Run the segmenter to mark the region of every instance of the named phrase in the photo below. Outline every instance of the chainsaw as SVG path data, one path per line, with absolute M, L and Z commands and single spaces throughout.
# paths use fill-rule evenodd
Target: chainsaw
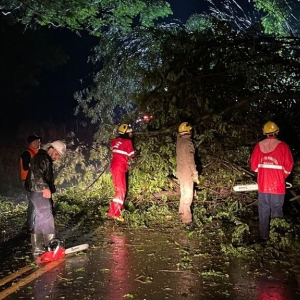
M 237 185 L 233 186 L 233 191 L 238 192 L 256 191 L 258 190 L 258 184 L 256 183 L 257 184 L 253 184 Z M 286 188 L 291 188 L 292 186 L 292 184 L 287 182 L 286 183 Z
M 55 238 L 50 241 L 47 251 L 37 257 L 37 263 L 46 263 L 60 259 L 66 257 L 64 256 L 70 254 L 85 250 L 89 248 L 89 244 L 83 244 L 71 247 L 71 248 L 64 249 L 61 245 L 61 241 L 60 240 Z

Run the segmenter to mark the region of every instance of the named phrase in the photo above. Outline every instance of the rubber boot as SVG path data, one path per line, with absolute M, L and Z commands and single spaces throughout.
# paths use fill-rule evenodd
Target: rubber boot
M 54 237 L 55 239 L 55 234 L 44 234 L 43 237 L 44 241 L 44 245 L 46 249 L 47 249 L 50 242 Z
M 108 217 L 113 218 L 115 218 L 120 217 L 122 208 L 123 208 L 122 204 L 120 204 L 115 202 L 111 202 L 110 205 L 110 207 L 108 213 Z
M 29 200 L 28 204 L 27 213 L 27 226 L 29 233 L 33 233 L 35 220 L 35 208 L 32 202 Z
M 31 234 L 31 238 L 32 252 L 34 256 L 40 255 L 41 254 L 45 252 L 43 245 L 43 235 L 41 234 Z

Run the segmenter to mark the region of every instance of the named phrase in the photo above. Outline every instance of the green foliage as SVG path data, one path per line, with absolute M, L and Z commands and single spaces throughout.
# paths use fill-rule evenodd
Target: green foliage
M 194 32 L 198 31 L 201 32 L 210 30 L 214 23 L 212 21 L 209 16 L 205 15 L 198 14 L 194 14 L 188 19 L 185 25 L 187 30 Z
M 126 210 L 122 213 L 128 225 L 133 228 L 137 228 L 146 227 L 144 228 L 160 226 L 161 228 L 171 226 L 169 225 L 177 222 L 172 219 L 178 220 L 174 215 L 174 211 L 166 205 L 160 205 L 157 203 L 144 201 L 144 203 L 139 203 L 139 207 L 135 210 L 130 212 Z
M 5 217 L 14 216 L 21 213 L 24 213 L 27 207 L 27 205 L 25 204 L 17 204 L 17 205 L 13 202 L 5 200 L 7 199 L 2 199 L 2 197 L 0 197 L 0 213 L 1 219 Z
M 226 255 L 229 257 L 241 258 L 250 257 L 256 253 L 257 253 L 256 251 L 262 251 L 262 249 L 260 245 L 257 246 L 257 250 L 255 251 L 253 248 L 245 246 L 237 247 L 236 247 L 231 244 L 222 244 L 221 247 L 221 251 Z
M 244 233 L 249 231 L 249 227 L 248 224 L 243 223 L 240 221 L 236 221 L 235 224 L 234 230 L 232 234 L 232 243 L 239 243 L 239 244 L 243 242 Z
M 8 240 L 16 235 L 16 232 L 19 232 L 20 228 L 24 225 L 27 207 L 26 203 L 17 204 L 4 198 L 0 197 L 0 230 L 1 234 L 0 237 L 0 242 L 2 242 L 6 240 Z
M 246 131 L 242 126 L 245 122 L 244 117 L 256 124 L 260 109 L 268 114 L 270 107 L 265 105 L 275 102 L 281 108 L 285 101 L 290 101 L 288 111 L 292 111 L 296 104 L 291 101 L 292 97 L 299 98 L 299 41 L 286 38 L 278 39 L 255 32 L 236 32 L 222 20 L 211 18 L 213 31 L 208 29 L 190 31 L 195 27 L 182 28 L 176 24 L 159 26 L 155 29 L 137 28 L 124 36 L 119 31 L 111 30 L 106 33 L 93 58 L 95 62 L 104 61 L 104 68 L 96 75 L 94 88 L 77 93 L 78 113 L 81 109 L 93 122 L 109 122 L 116 117 L 113 112 L 116 105 L 125 112 L 132 112 L 136 104 L 139 111 L 150 111 L 154 116 L 151 125 L 152 129 L 163 129 L 168 126 L 176 124 L 185 119 L 201 125 L 202 133 L 206 130 L 225 132 L 225 126 L 230 126 L 233 121 L 232 129 L 238 126 Z M 235 112 L 246 110 L 248 114 L 242 115 Z M 239 131 L 235 129 L 233 137 L 240 136 Z M 267 101 L 262 98 L 271 93 Z
M 299 1 L 295 0 L 255 0 L 251 3 L 249 0 L 247 4 L 245 0 L 242 4 L 234 0 L 218 1 L 210 0 L 211 8 L 211 15 L 229 24 L 234 28 L 240 31 L 257 31 L 257 34 L 265 33 L 277 36 L 299 36 L 299 21 L 300 8 Z
M 174 163 L 171 159 L 174 155 L 175 151 L 174 142 L 170 136 L 160 135 L 150 136 L 146 134 L 145 136 L 140 136 L 139 138 L 135 138 L 135 146 L 139 154 L 138 156 L 131 165 L 129 174 L 130 192 L 131 196 L 141 200 L 146 200 L 150 198 L 153 193 L 166 189 L 165 190 L 172 188 L 172 183 L 168 179 L 169 176 L 174 173 Z
M 77 201 L 77 204 L 75 199 L 63 197 L 61 195 L 58 197 L 58 201 L 55 202 L 56 208 L 57 209 L 64 214 L 72 217 L 73 216 L 77 215 L 82 209 L 81 205 L 83 205 Z
M 264 13 L 262 21 L 262 25 L 264 26 L 265 32 L 269 34 L 282 35 L 299 35 L 299 22 L 300 6 L 299 1 L 295 0 L 254 0 L 255 6 Z
M 169 3 L 159 0 L 146 1 L 142 0 L 137 1 L 133 0 L 123 1 L 115 0 L 95 1 L 91 0 L 69 1 L 58 0 L 54 1 L 46 0 L 39 2 L 33 0 L 29 0 L 25 2 L 21 1 L 8 1 L 4 0 L 1 4 L 1 10 L 10 20 L 20 22 L 28 27 L 38 25 L 43 26 L 68 28 L 74 31 L 86 31 L 94 35 L 99 36 L 101 32 L 109 27 L 114 26 L 121 28 L 126 31 L 130 29 L 133 24 L 133 19 L 137 20 L 139 25 L 146 26 L 153 26 L 154 21 L 159 18 L 168 16 L 171 12 Z
M 113 194 L 113 188 L 110 174 L 109 173 L 109 169 L 111 154 L 109 149 L 104 141 L 95 140 L 92 146 L 81 145 L 79 144 L 72 147 L 68 147 L 67 154 L 60 160 L 55 163 L 55 169 L 57 176 L 55 182 L 59 188 L 62 195 L 66 195 L 71 198 L 85 200 L 89 198 L 101 200 L 102 199 L 112 198 Z M 73 135 L 70 137 L 76 139 Z
M 193 209 L 193 219 L 196 225 L 197 224 L 199 226 L 202 224 L 208 224 L 212 222 L 213 218 L 212 216 L 208 216 L 208 214 L 207 210 L 204 205 L 204 203 L 199 203 L 201 204 L 194 204 Z
M 293 231 L 291 227 L 291 224 L 289 223 L 284 219 L 278 218 L 273 218 L 275 219 L 271 219 L 270 226 L 270 238 L 271 242 L 275 245 L 275 249 L 279 250 L 283 250 L 287 248 L 292 248 L 294 244 L 293 239 Z

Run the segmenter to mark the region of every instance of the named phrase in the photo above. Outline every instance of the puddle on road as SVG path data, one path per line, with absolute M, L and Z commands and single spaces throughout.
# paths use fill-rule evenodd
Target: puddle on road
M 4 299 L 99 299 L 112 300 L 131 299 L 148 300 L 181 299 L 195 299 L 266 300 L 295 300 L 300 298 L 300 291 L 295 274 L 287 271 L 279 262 L 270 265 L 262 260 L 259 265 L 250 261 L 246 262 L 242 259 L 229 259 L 224 256 L 212 238 L 205 236 L 190 236 L 185 230 L 143 230 L 131 230 L 113 225 L 113 228 L 100 227 L 91 234 L 78 236 L 78 244 L 86 242 L 88 237 L 90 248 L 87 252 L 79 255 L 68 256 L 59 265 Z M 2 268 L 1 277 L 5 276 L 12 264 L 1 263 Z M 16 283 L 23 278 L 15 279 Z

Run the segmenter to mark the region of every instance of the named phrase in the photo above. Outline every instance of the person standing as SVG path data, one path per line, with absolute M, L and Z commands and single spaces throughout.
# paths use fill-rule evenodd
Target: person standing
M 128 171 L 129 163 L 129 159 L 135 157 L 135 153 L 132 141 L 133 131 L 130 125 L 126 124 L 123 124 L 118 127 L 118 136 L 111 141 L 110 144 L 112 151 L 112 159 L 110 167 L 114 188 L 115 193 L 112 202 L 110 203 L 110 207 L 108 211 L 108 217 L 115 219 L 119 221 L 124 221 L 121 216 L 121 212 L 124 206 L 125 197 L 127 189 L 126 182 L 126 172 Z
M 270 218 L 283 218 L 283 207 L 286 190 L 286 185 L 285 180 L 291 172 L 294 163 L 292 154 L 289 147 L 285 142 L 281 141 L 277 138 L 279 131 L 279 127 L 274 122 L 268 121 L 263 127 L 263 134 L 266 135 L 265 139 L 256 144 L 251 155 L 250 161 L 252 171 L 257 172 L 258 194 L 258 206 L 260 235 L 263 240 L 269 239 L 269 232 Z
M 191 205 L 193 200 L 194 188 L 194 182 L 198 182 L 198 172 L 196 168 L 195 159 L 195 150 L 194 145 L 191 138 L 192 136 L 192 126 L 187 122 L 182 122 L 178 128 L 178 133 L 176 147 L 177 177 L 180 183 L 180 189 L 181 197 L 180 195 L 179 213 L 182 223 L 191 225 L 193 220 L 192 221 Z
M 55 193 L 56 189 L 54 182 L 53 162 L 62 157 L 66 152 L 66 144 L 59 140 L 52 142 L 46 150 L 40 149 L 36 155 L 31 159 L 30 166 L 25 182 L 25 187 L 29 194 L 29 200 L 34 204 L 34 223 L 33 232 L 31 236 L 32 251 L 34 255 L 38 255 L 44 252 L 43 243 L 46 248 L 49 243 L 55 236 L 55 230 L 54 219 L 52 211 L 52 194 Z
M 22 152 L 21 156 L 20 157 L 20 177 L 23 183 L 24 184 L 30 165 L 30 161 L 33 156 L 37 153 L 40 148 L 41 142 L 41 136 L 34 135 L 30 135 L 29 137 L 28 135 L 27 142 L 28 146 L 26 150 Z M 31 201 L 28 199 L 27 217 L 26 224 L 29 231 L 30 233 L 33 229 L 34 219 L 34 207 Z

